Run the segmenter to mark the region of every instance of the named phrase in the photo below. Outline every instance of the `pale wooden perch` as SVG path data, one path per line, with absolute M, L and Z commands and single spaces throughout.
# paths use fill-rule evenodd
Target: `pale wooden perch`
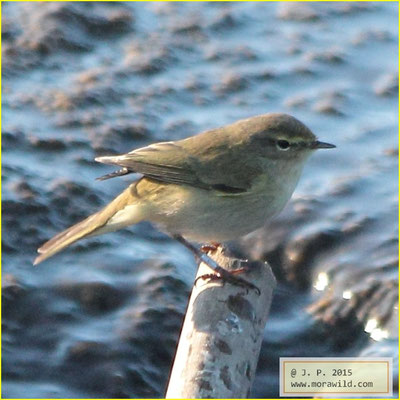
M 211 281 L 198 280 L 192 291 L 175 358 L 166 395 L 166 398 L 244 398 L 248 397 L 255 374 L 265 326 L 272 299 L 272 295 L 276 282 L 270 267 L 264 262 L 248 262 L 226 256 L 226 249 L 220 248 L 210 256 L 222 267 L 230 271 L 247 265 L 250 271 L 239 275 L 258 287 L 261 293 L 219 281 Z M 200 263 L 197 277 L 214 272 L 206 264 Z

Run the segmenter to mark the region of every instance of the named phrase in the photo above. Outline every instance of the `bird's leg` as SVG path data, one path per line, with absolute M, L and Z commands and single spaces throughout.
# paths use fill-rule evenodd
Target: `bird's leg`
M 238 275 L 249 271 L 249 268 L 245 266 L 231 271 L 229 272 L 233 275 Z
M 243 287 L 247 289 L 254 289 L 259 295 L 260 293 L 259 288 L 251 283 L 241 278 L 236 276 L 230 272 L 218 265 L 218 263 L 211 258 L 189 242 L 180 235 L 173 235 L 173 238 L 182 244 L 191 251 L 194 255 L 198 257 L 201 262 L 203 262 L 216 272 L 216 274 L 206 274 L 201 276 L 196 279 L 195 285 L 199 279 L 208 279 L 212 280 L 221 279 L 222 281 L 231 283 L 231 284 Z M 244 270 L 240 272 L 244 272 Z
M 221 244 L 216 242 L 212 242 L 211 244 L 201 246 L 201 250 L 203 253 L 214 252 L 218 249 Z

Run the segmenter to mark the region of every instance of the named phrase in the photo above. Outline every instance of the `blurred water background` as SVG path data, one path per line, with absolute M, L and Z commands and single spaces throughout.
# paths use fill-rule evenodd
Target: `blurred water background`
M 303 121 L 324 141 L 335 143 L 338 149 L 314 154 L 290 203 L 280 215 L 260 231 L 238 242 L 247 256 L 270 261 L 279 282 L 266 330 L 252 397 L 278 397 L 279 356 L 393 356 L 397 389 L 398 141 L 398 3 L 385 2 L 283 3 L 238 2 L 192 3 L 23 2 L 2 4 L 2 306 L 2 398 L 163 397 L 196 267 L 194 259 L 185 249 L 147 224 L 82 242 L 36 268 L 31 265 L 37 247 L 50 237 L 105 205 L 131 182 L 132 176 L 98 183 L 95 178 L 112 170 L 93 161 L 95 156 L 124 152 L 157 141 L 178 139 L 249 116 L 275 111 L 288 112 Z

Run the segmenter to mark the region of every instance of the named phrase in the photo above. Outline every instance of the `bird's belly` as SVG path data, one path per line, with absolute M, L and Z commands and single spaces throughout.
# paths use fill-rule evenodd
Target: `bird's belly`
M 228 196 L 218 194 L 200 189 L 171 185 L 169 185 L 163 197 L 164 201 L 157 205 L 157 212 L 152 214 L 151 220 L 163 230 L 169 233 L 179 234 L 190 240 L 202 243 L 217 242 L 222 242 L 235 239 L 247 234 L 263 226 L 267 220 L 280 211 L 284 206 L 288 199 L 286 195 L 282 199 L 282 194 L 278 196 L 274 194 L 267 195 L 262 191 L 250 194 L 243 194 Z

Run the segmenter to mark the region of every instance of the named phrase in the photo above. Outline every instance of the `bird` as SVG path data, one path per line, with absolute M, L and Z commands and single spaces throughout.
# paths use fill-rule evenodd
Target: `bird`
M 240 120 L 228 125 L 206 131 L 181 140 L 156 143 L 119 155 L 104 156 L 95 158 L 97 162 L 116 166 L 120 169 L 97 179 L 105 180 L 134 173 L 141 175 L 104 208 L 53 237 L 40 247 L 34 265 L 38 264 L 82 239 L 118 230 L 143 221 L 149 221 L 199 255 L 197 248 L 191 242 L 214 245 L 239 238 L 264 226 L 265 222 L 280 212 L 289 200 L 297 184 L 306 161 L 315 150 L 335 148 L 335 145 L 319 141 L 309 128 L 293 116 L 282 113 L 268 113 Z

